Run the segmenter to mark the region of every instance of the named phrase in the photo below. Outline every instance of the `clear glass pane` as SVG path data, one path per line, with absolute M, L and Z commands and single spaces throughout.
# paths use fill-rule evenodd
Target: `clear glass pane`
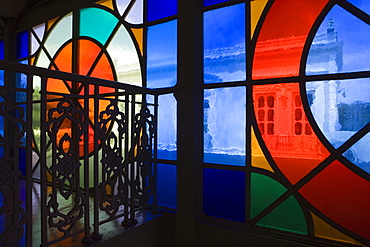
M 234 88 L 221 88 L 205 90 L 204 95 L 204 162 L 220 164 L 245 166 L 245 140 L 246 118 L 246 89 L 243 87 L 236 87 Z
M 246 60 L 245 55 L 246 51 L 245 44 L 245 4 L 240 4 L 210 11 L 204 13 L 204 83 L 213 83 L 229 81 L 237 81 L 246 79 Z
M 114 37 L 112 39 L 107 48 L 108 53 L 111 58 L 114 65 L 116 71 L 117 81 L 139 86 L 142 86 L 141 66 L 140 65 L 138 52 L 131 37 L 125 27 L 121 25 Z
M 309 100 L 311 112 L 317 124 L 322 132 L 332 145 L 336 148 L 340 146 L 358 131 L 370 122 L 370 79 L 365 78 L 363 79 L 344 80 L 332 81 L 326 81 L 306 82 L 306 88 L 307 96 Z
M 207 215 L 241 222 L 245 222 L 245 177 L 245 173 L 240 171 L 223 170 L 213 169 L 203 169 L 203 212 Z
M 175 85 L 177 81 L 177 21 L 171 21 L 169 22 L 149 27 L 148 29 L 147 52 L 147 87 L 151 88 L 170 87 Z
M 157 196 L 158 204 L 164 206 L 175 208 L 177 207 L 177 200 L 176 202 L 177 196 L 176 197 L 177 191 L 177 167 L 173 165 L 159 164 L 158 163 L 157 178 Z
M 41 24 L 39 25 L 34 27 L 33 30 L 35 32 L 36 36 L 36 38 L 32 33 L 31 38 L 31 54 L 34 54 L 36 52 L 40 45 L 39 41 L 41 42 L 43 39 L 44 34 L 45 30 L 45 24 Z
M 158 159 L 167 159 L 176 160 L 177 148 L 177 102 L 172 93 L 167 95 L 163 95 L 159 96 L 158 119 Z
M 368 173 L 370 173 L 370 155 L 369 151 L 370 143 L 370 133 L 368 133 L 349 149 L 345 152 L 344 151 L 343 156 L 360 168 Z M 368 113 L 369 115 L 370 111 L 369 109 Z
M 137 0 L 132 7 L 126 17 L 125 20 L 130 23 L 135 24 L 141 24 L 143 21 L 143 0 Z M 125 10 L 126 11 L 129 4 L 130 4 L 131 0 L 117 0 L 116 2 L 118 10 L 120 14 L 121 15 L 125 14 Z
M 370 70 L 370 66 L 368 62 L 370 58 L 370 26 L 359 19 L 342 8 L 336 5 L 329 12 L 319 28 L 311 46 L 308 57 L 306 69 L 306 74 L 310 75 L 315 74 L 322 74 L 344 72 L 353 72 L 357 71 Z

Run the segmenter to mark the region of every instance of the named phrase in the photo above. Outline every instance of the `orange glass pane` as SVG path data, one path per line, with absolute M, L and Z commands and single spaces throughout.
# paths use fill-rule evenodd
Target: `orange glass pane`
M 271 172 L 274 172 L 270 165 L 269 164 L 261 148 L 255 135 L 254 129 L 252 126 L 251 130 L 251 134 L 252 150 L 252 166 L 255 167 L 267 170 Z
M 302 188 L 300 189 L 300 193 L 314 206 L 324 214 L 335 222 L 361 236 L 370 240 L 370 196 L 370 182 L 351 171 L 338 161 L 335 161 L 331 164 L 315 177 Z
M 251 36 L 253 37 L 254 32 L 257 24 L 264 9 L 268 1 L 269 0 L 256 0 L 250 2 L 251 10 Z
M 252 75 L 253 79 L 258 79 L 280 77 L 297 76 L 299 73 L 299 69 L 303 47 L 309 32 L 314 22 L 324 7 L 328 2 L 328 0 L 297 0 L 293 1 L 287 0 L 276 0 L 272 6 L 265 20 L 258 37 L 255 50 Z
M 329 153 L 315 134 L 308 131 L 304 131 L 301 123 L 296 124 L 295 117 L 296 100 L 302 101 L 299 95 L 299 83 L 286 83 L 284 84 L 262 85 L 257 85 L 253 87 L 253 95 L 256 118 L 260 133 L 269 151 L 277 165 L 282 172 L 289 180 L 293 185 L 306 175 L 329 155 Z M 305 112 L 300 111 L 300 117 L 305 119 Z M 264 111 L 267 117 L 262 117 L 261 111 Z
M 78 54 L 77 73 L 83 75 L 91 75 L 89 76 L 114 81 L 114 75 L 112 67 L 106 53 L 100 54 L 101 48 L 96 44 L 90 40 L 80 39 L 78 42 Z M 85 92 L 83 86 L 76 81 L 74 85 L 69 81 L 64 81 L 50 78 L 47 82 L 47 91 L 70 94 L 76 94 L 83 95 Z M 71 73 L 72 72 L 72 42 L 70 42 L 61 49 L 57 54 L 54 60 L 55 65 L 51 65 L 50 69 L 63 71 Z M 58 132 L 57 139 L 58 144 L 61 137 L 66 134 L 72 137 L 72 122 L 66 119 L 62 124 Z M 93 137 L 93 129 L 91 125 L 88 126 L 88 138 L 89 152 L 93 151 L 94 142 Z M 94 110 L 94 103 L 93 99 L 89 99 L 89 114 L 90 122 L 94 124 L 93 118 Z M 99 87 L 99 93 L 102 94 L 115 92 L 115 89 L 106 87 Z M 105 110 L 110 102 L 107 100 L 101 100 L 99 103 L 99 111 Z M 84 154 L 84 137 L 82 136 L 80 141 L 79 148 L 80 154 Z M 58 101 L 53 102 L 49 102 L 47 106 L 48 110 L 57 107 Z M 76 103 L 78 109 L 83 110 L 84 104 L 84 100 L 80 99 Z M 89 94 L 94 93 L 94 86 L 90 85 Z M 63 147 L 66 151 L 68 149 L 69 142 L 65 142 Z M 48 100 L 52 99 L 57 97 L 48 95 Z M 91 67 L 95 64 L 94 68 Z

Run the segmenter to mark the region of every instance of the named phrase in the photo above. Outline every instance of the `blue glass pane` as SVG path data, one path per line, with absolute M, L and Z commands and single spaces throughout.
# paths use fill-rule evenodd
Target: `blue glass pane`
M 368 173 L 370 173 L 370 155 L 369 151 L 370 141 L 370 133 L 368 133 L 349 149 L 343 153 L 343 156 L 347 158 L 350 161 L 363 170 Z M 370 112 L 369 110 L 368 115 Z
M 24 31 L 17 34 L 17 48 L 16 57 L 17 59 L 24 58 L 28 56 L 28 48 L 29 44 L 28 39 L 29 41 L 29 35 L 28 31 Z
M 173 21 L 149 27 L 148 30 L 147 53 L 147 87 L 152 88 L 168 87 L 176 85 L 177 80 L 177 21 Z
M 158 164 L 157 183 L 157 196 L 158 204 L 164 206 L 170 207 L 175 209 L 177 205 L 176 201 L 177 183 L 177 167 L 173 165 Z
M 228 219 L 243 222 L 245 221 L 245 176 L 244 172 L 227 170 L 209 169 L 203 169 L 203 211 L 206 215 Z
M 245 147 L 246 111 L 246 91 L 244 87 L 236 87 L 234 88 L 221 88 L 205 90 L 204 95 L 204 162 L 231 165 L 245 166 Z
M 322 74 L 344 72 L 350 72 L 370 70 L 370 64 L 366 61 L 370 61 L 370 26 L 359 19 L 342 8 L 336 5 L 329 12 L 319 28 L 311 46 L 308 57 L 306 69 L 306 74 L 310 75 L 315 74 Z
M 159 159 L 167 159 L 176 160 L 177 156 L 176 157 L 177 151 L 176 141 L 177 133 L 177 102 L 172 93 L 168 95 L 163 95 L 159 96 L 158 119 L 158 150 L 157 154 Z
M 366 0 L 346 0 L 351 3 L 363 11 L 369 14 L 370 14 L 370 1 Z
M 312 114 L 319 128 L 331 144 L 336 148 L 340 146 L 358 131 L 370 122 L 370 78 L 365 78 L 363 79 L 342 80 L 307 82 L 306 85 L 306 89 L 308 100 Z
M 0 40 L 0 59 L 3 60 L 4 60 L 4 51 L 5 53 L 4 46 L 4 40 Z
M 246 79 L 246 58 L 245 35 L 245 4 L 240 4 L 210 11 L 204 13 L 204 83 L 213 83 L 229 81 L 237 81 Z
M 148 21 L 158 20 L 159 19 L 171 16 L 177 14 L 177 0 L 149 0 L 147 1 L 148 7 L 148 18 L 147 16 Z
M 229 1 L 227 0 L 203 0 L 204 7 L 205 6 L 207 6 L 220 3 Z
M 26 149 L 24 148 L 20 148 L 19 151 L 19 168 L 22 174 L 22 175 L 26 175 Z

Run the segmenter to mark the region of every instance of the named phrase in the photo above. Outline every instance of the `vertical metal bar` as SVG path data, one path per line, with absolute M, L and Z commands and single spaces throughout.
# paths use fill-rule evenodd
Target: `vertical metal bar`
M 89 98 L 90 100 L 89 91 L 89 84 L 85 82 L 84 89 L 84 93 L 83 97 L 84 103 L 83 129 L 84 137 L 84 152 L 83 156 L 84 164 L 84 194 L 85 202 L 84 209 L 85 207 L 84 216 L 84 236 L 81 241 L 84 243 L 88 243 L 92 242 L 90 235 L 90 216 L 89 193 L 89 171 L 90 173 L 89 164 L 89 120 L 90 122 L 89 115 Z M 76 185 L 79 187 L 79 183 Z
M 135 178 L 136 180 L 135 173 L 135 168 L 137 165 L 137 158 L 134 156 L 138 156 L 139 149 L 138 144 L 139 144 L 138 140 L 139 136 L 140 135 L 139 130 L 136 130 L 135 121 L 135 112 L 136 100 L 136 96 L 134 92 L 132 92 L 131 109 L 131 120 L 130 122 L 132 127 L 131 130 L 131 153 L 132 155 L 130 165 L 131 165 L 130 170 L 130 217 L 130 222 L 132 225 L 135 221 L 135 194 L 136 190 L 135 185 Z M 138 136 L 134 136 L 136 131 L 137 131 Z M 134 139 L 136 138 L 137 140 Z
M 100 120 L 98 119 L 99 113 L 99 86 L 95 84 L 94 89 L 94 165 L 93 163 L 94 169 L 94 219 L 93 226 L 94 228 L 92 236 L 93 239 L 100 239 L 103 237 L 102 236 L 99 232 L 99 190 L 98 192 L 99 186 L 99 156 L 98 158 L 99 152 L 98 148 L 99 146 L 98 142 L 99 134 L 99 125 L 98 121 Z M 103 140 L 100 141 L 103 142 Z M 103 143 L 100 144 L 103 145 Z
M 122 223 L 123 225 L 127 225 L 128 220 L 129 216 L 129 164 L 133 161 L 131 156 L 130 155 L 129 138 L 131 137 L 129 133 L 130 121 L 130 106 L 129 102 L 130 100 L 130 96 L 126 89 L 125 91 L 124 96 L 124 102 L 125 106 L 124 109 L 125 113 L 124 118 L 125 125 L 124 134 L 124 164 L 123 162 L 124 168 L 123 166 L 124 172 L 124 194 L 125 192 L 124 199 L 124 220 Z M 131 131 L 132 129 L 132 123 L 131 125 Z
M 46 165 L 47 167 L 46 160 L 47 145 L 46 140 L 46 100 L 46 77 L 41 77 L 41 92 L 40 90 L 41 96 L 40 117 L 41 127 L 40 136 L 41 156 L 40 160 L 41 160 L 40 164 L 41 186 L 41 246 L 47 246 L 47 241 L 48 237 L 47 232 L 47 210 L 48 212 L 47 203 L 47 180 L 46 171 L 47 173 Z
M 32 177 L 32 150 L 33 128 L 32 124 L 33 102 L 33 74 L 27 74 L 26 109 L 26 124 L 27 122 L 26 131 L 26 246 L 32 246 L 32 224 L 33 226 L 32 217 L 32 184 L 33 186 Z
M 157 136 L 158 130 L 158 100 L 159 96 L 157 95 L 158 94 L 154 95 L 154 120 L 153 118 L 154 124 L 154 134 L 153 132 L 154 137 L 153 154 L 154 154 L 153 161 L 153 175 L 154 177 L 152 181 L 153 181 L 153 198 L 153 210 L 156 211 L 157 211 L 157 203 L 158 205 L 157 196 L 157 152 L 158 140 Z

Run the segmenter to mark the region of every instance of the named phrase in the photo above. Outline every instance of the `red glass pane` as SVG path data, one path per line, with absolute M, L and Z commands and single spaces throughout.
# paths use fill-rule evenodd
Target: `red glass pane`
M 264 22 L 257 40 L 255 51 L 252 75 L 253 79 L 258 79 L 279 77 L 296 76 L 299 74 L 299 69 L 303 47 L 309 32 L 314 22 L 324 7 L 328 2 L 328 0 L 313 0 L 309 1 L 305 0 L 276 0 L 272 6 Z
M 370 182 L 354 173 L 338 161 L 335 161 L 326 168 L 309 182 L 304 187 L 300 189 L 300 193 L 314 206 L 324 214 L 337 223 L 350 230 L 366 238 L 370 239 L 370 196 Z
M 299 94 L 299 83 L 285 83 L 283 84 L 257 85 L 253 86 L 253 94 L 254 102 L 258 102 L 255 106 L 255 112 L 259 114 L 260 109 L 257 104 L 259 104 L 259 100 L 265 93 L 266 97 L 271 96 L 271 92 L 275 92 L 274 101 L 274 105 L 273 112 L 267 114 L 270 121 L 262 121 L 260 117 L 256 116 L 258 126 L 263 139 L 272 157 L 281 171 L 289 180 L 293 185 L 306 175 L 327 157 L 329 153 L 314 133 L 310 135 L 303 135 L 304 126 L 301 122 L 297 123 L 295 119 L 296 109 L 295 105 L 297 100 L 301 101 Z M 305 112 L 301 110 L 299 114 L 301 120 L 305 116 Z

